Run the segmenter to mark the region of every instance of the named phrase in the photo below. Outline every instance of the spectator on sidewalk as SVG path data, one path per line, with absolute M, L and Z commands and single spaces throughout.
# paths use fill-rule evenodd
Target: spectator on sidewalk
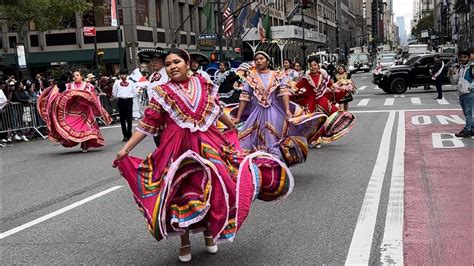
M 432 69 L 431 70 L 432 79 L 434 82 L 438 94 L 436 98 L 433 99 L 441 99 L 443 98 L 442 93 L 442 80 L 445 74 L 444 71 L 445 67 L 444 63 L 439 54 L 434 55 L 434 64 Z
M 29 141 L 25 135 L 25 130 L 21 129 L 24 125 L 23 117 L 25 109 L 24 110 L 25 105 L 31 104 L 32 102 L 24 86 L 20 81 L 13 92 L 11 100 L 12 103 L 16 103 L 13 107 L 13 126 L 16 130 L 14 134 L 14 139 L 18 141 L 22 140 L 26 142 Z
M 457 91 L 459 95 L 459 99 L 462 110 L 465 117 L 466 125 L 460 132 L 455 134 L 456 137 L 469 138 L 474 135 L 474 127 L 472 115 L 472 110 L 474 103 L 474 84 L 473 80 L 474 54 L 474 50 L 468 51 L 466 50 L 459 53 L 460 69 L 451 69 L 449 74 L 450 78 L 452 84 L 457 84 Z M 469 61 L 471 56 L 471 63 Z

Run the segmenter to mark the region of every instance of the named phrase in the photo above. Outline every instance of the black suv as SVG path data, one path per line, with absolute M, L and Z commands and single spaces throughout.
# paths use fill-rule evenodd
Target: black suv
M 408 88 L 420 86 L 425 86 L 433 84 L 430 71 L 434 64 L 434 54 L 427 54 L 425 55 L 415 56 L 407 61 L 404 65 L 399 65 L 393 66 L 381 72 L 380 77 L 377 83 L 380 88 L 387 93 L 401 94 L 406 92 Z M 446 74 L 448 68 L 452 66 L 456 60 L 456 56 L 453 54 L 439 54 L 445 65 L 444 69 L 445 73 L 443 80 L 443 84 L 449 84 L 449 78 Z

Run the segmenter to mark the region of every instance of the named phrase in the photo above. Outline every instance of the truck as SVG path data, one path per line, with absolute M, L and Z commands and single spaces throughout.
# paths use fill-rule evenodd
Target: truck
M 428 52 L 428 44 L 410 44 L 412 45 L 408 45 L 408 54 L 411 55 L 420 54 L 424 54 Z

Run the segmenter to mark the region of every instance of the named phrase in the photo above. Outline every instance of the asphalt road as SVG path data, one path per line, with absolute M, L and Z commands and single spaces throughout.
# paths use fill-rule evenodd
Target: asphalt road
M 350 109 L 357 115 L 357 124 L 347 136 L 335 143 L 324 145 L 322 149 L 312 149 L 306 163 L 292 169 L 295 180 L 295 190 L 286 200 L 268 203 L 256 202 L 253 206 L 250 215 L 233 243 L 220 245 L 218 255 L 206 255 L 202 235 L 193 235 L 192 240 L 192 264 L 233 265 L 251 264 L 260 265 L 340 264 L 355 262 L 348 259 L 350 251 L 363 245 L 354 237 L 363 216 L 361 211 L 368 194 L 382 146 L 387 146 L 387 166 L 382 173 L 380 200 L 375 209 L 375 222 L 372 233 L 362 234 L 368 242 L 369 253 L 366 259 L 368 264 L 378 264 L 381 259 L 381 245 L 384 235 L 392 168 L 395 152 L 397 125 L 400 110 L 425 109 L 459 109 L 454 87 L 445 87 L 445 101 L 440 103 L 432 98 L 436 96 L 435 90 L 412 89 L 403 95 L 388 95 L 371 83 L 371 75 L 362 73 L 353 75 L 357 87 L 362 88 L 350 104 Z M 126 264 L 149 265 L 178 264 L 179 237 L 158 242 L 148 233 L 145 221 L 135 205 L 126 183 L 111 166 L 113 158 L 122 145 L 120 127 L 114 126 L 103 130 L 106 146 L 83 155 L 78 148 L 66 149 L 47 140 L 38 140 L 14 145 L 0 150 L 1 162 L 1 217 L 0 232 L 1 264 Z M 133 151 L 133 155 L 144 156 L 155 148 L 152 139 L 146 139 Z M 383 133 L 387 123 L 393 120 L 393 128 L 387 131 L 386 137 L 391 137 L 388 142 L 383 142 Z M 51 219 L 27 224 L 48 214 Z M 92 199 L 88 197 L 107 190 L 107 194 Z M 24 229 L 7 235 L 13 229 Z M 84 203 L 74 208 L 74 203 Z

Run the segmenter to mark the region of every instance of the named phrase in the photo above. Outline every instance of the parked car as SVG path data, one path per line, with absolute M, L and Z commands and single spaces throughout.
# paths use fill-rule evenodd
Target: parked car
M 369 55 L 365 53 L 359 53 L 357 54 L 350 54 L 348 61 L 348 65 L 349 65 L 348 69 L 351 74 L 356 72 L 357 71 L 362 71 L 369 72 L 371 68 L 370 65 Z
M 424 55 L 417 55 L 408 60 L 405 64 L 393 66 L 381 71 L 379 80 L 378 81 L 378 86 L 387 93 L 401 94 L 406 92 L 409 88 L 433 84 L 430 71 L 434 64 L 434 54 L 426 54 Z M 441 57 L 445 64 L 445 71 L 455 62 L 456 56 L 453 54 L 440 54 Z M 443 80 L 443 84 L 449 84 L 449 79 L 446 74 Z

